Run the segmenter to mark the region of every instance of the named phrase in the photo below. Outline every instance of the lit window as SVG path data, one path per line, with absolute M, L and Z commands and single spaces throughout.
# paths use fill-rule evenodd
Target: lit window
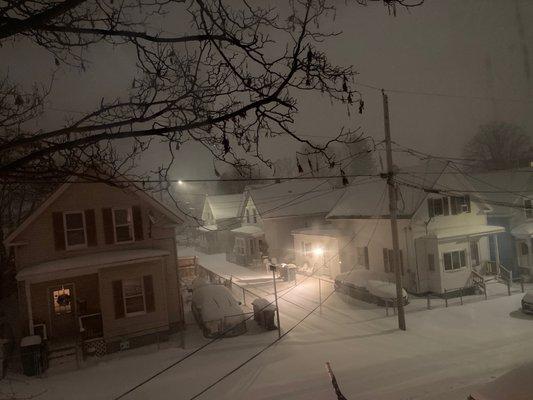
M 129 242 L 133 241 L 133 230 L 132 213 L 130 208 L 126 208 L 124 209 L 113 209 L 113 217 L 115 237 L 115 242 L 120 243 Z
M 443 254 L 444 265 L 444 269 L 448 271 L 458 269 L 466 266 L 466 254 L 465 250 L 456 251 L 448 252 Z
M 72 311 L 72 301 L 70 288 L 61 288 L 63 289 L 53 291 L 53 303 L 54 313 L 58 315 L 65 314 L 70 314 Z
M 312 248 L 312 243 L 310 243 L 302 242 L 302 251 L 303 253 L 306 257 L 311 255 L 313 251 Z
M 63 213 L 64 221 L 65 241 L 67 249 L 85 247 L 86 243 L 85 220 L 83 212 L 67 212 Z
M 145 301 L 144 296 L 143 283 L 141 278 L 134 279 L 128 279 L 122 281 L 123 289 L 124 309 L 126 315 L 136 315 L 145 313 Z

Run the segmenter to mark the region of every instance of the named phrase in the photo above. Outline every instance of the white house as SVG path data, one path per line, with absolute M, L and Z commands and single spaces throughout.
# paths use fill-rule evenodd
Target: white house
M 245 192 L 243 204 L 240 214 L 242 226 L 233 230 L 235 237 L 233 256 L 234 261 L 246 265 L 261 261 L 261 257 L 268 255 L 279 262 L 292 262 L 295 258 L 292 230 L 323 224 L 326 215 L 342 194 L 343 190 L 334 189 L 327 180 L 309 179 L 301 180 L 288 180 L 280 183 L 249 187 Z
M 231 194 L 227 195 L 216 195 L 206 196 L 201 216 L 203 225 L 197 228 L 199 232 L 197 246 L 200 251 L 208 254 L 226 252 L 231 230 L 240 226 L 239 212 L 242 201 L 243 194 Z
M 487 225 L 487 213 L 490 209 L 485 202 L 473 195 L 473 188 L 466 179 L 444 163 L 429 161 L 419 167 L 401 170 L 397 175 L 398 187 L 398 223 L 401 254 L 401 268 L 404 285 L 408 290 L 419 293 L 432 292 L 437 293 L 472 286 L 472 270 L 481 271 L 485 261 L 497 261 L 498 253 L 491 257 L 489 249 L 489 237 L 504 231 L 503 227 Z M 353 182 L 327 217 L 344 235 L 340 256 L 341 270 L 346 271 L 354 267 L 365 268 L 373 271 L 377 277 L 393 280 L 392 244 L 387 184 L 381 177 L 370 180 L 358 179 Z
M 498 246 L 497 250 L 500 256 L 500 260 L 504 267 L 511 270 L 516 274 L 520 273 L 529 277 L 533 276 L 533 168 L 526 168 L 491 172 L 471 175 L 470 182 L 479 191 L 479 195 L 491 206 L 488 216 L 489 223 L 505 227 L 505 232 L 498 235 Z M 491 252 L 496 253 L 496 243 L 491 241 Z

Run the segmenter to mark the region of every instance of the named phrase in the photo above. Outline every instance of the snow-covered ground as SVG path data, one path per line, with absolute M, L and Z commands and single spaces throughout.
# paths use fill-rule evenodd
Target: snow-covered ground
M 388 317 L 383 308 L 333 294 L 323 306 L 280 341 L 199 398 L 208 399 L 335 399 L 324 363 L 330 361 L 344 395 L 349 399 L 403 399 L 463 399 L 476 387 L 533 358 L 533 318 L 519 312 L 521 293 L 505 296 L 499 286 L 494 285 L 492 294 L 486 302 L 481 296 L 467 297 L 461 307 L 459 299 L 451 301 L 448 309 L 441 300 L 433 302 L 433 309 L 426 310 L 426 299 L 413 299 L 407 307 L 407 332 L 397 330 L 397 320 L 391 311 Z M 205 342 L 194 325 L 189 325 L 185 335 L 185 350 L 178 346 L 179 340 L 169 342 L 158 350 L 152 346 L 112 355 L 96 364 L 74 372 L 59 373 L 49 372 L 47 377 L 37 378 L 9 375 L 7 380 L 0 381 L 0 394 L 14 392 L 20 397 L 41 393 L 38 399 L 111 399 L 167 366 Z M 152 380 L 125 398 L 130 399 L 189 399 L 207 385 L 215 381 L 263 348 L 277 337 L 277 331 L 263 332 L 252 328 L 248 334 L 216 342 Z M 280 283 L 280 316 L 283 330 L 287 331 L 319 303 L 318 282 L 315 278 L 299 278 L 300 284 L 291 290 L 292 284 Z M 257 274 L 223 262 L 220 255 L 206 256 L 198 254 L 201 264 L 221 274 L 228 267 L 234 277 L 239 277 L 239 271 L 247 276 Z M 262 285 L 250 285 L 248 290 L 271 299 L 272 285 L 266 283 Z M 322 282 L 322 299 L 332 291 L 332 283 Z

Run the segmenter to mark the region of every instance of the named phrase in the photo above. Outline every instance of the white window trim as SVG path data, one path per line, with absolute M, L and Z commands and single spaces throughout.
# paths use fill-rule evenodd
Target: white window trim
M 121 280 L 123 296 L 124 313 L 125 317 L 132 317 L 146 314 L 146 298 L 144 288 L 144 282 L 142 277 L 140 278 L 130 278 L 122 280 Z M 136 280 L 134 279 L 139 279 L 141 283 L 141 289 L 143 301 L 143 306 L 144 310 L 136 312 L 128 313 L 127 310 L 126 300 L 127 296 L 125 294 L 124 281 L 131 280 Z M 138 295 L 134 296 L 130 296 L 127 298 L 134 297 L 138 297 Z
M 65 242 L 65 250 L 73 250 L 87 248 L 87 230 L 85 217 L 85 213 L 82 211 L 64 211 L 63 214 L 63 226 Z M 84 243 L 71 246 L 69 246 L 68 241 L 67 228 L 66 215 L 81 214 L 82 216 L 83 227 L 84 235 Z M 79 229 L 69 229 L 70 231 L 77 230 L 81 230 Z
M 132 208 L 130 207 L 117 207 L 112 209 L 113 230 L 114 234 L 114 243 L 117 244 L 127 244 L 135 242 L 135 235 L 134 228 L 133 215 Z M 115 211 L 117 210 L 127 210 L 130 218 L 131 223 L 129 225 L 131 228 L 131 234 L 132 240 L 126 241 L 118 241 L 117 238 L 117 234 L 116 229 L 117 227 L 115 217 Z M 123 225 L 119 225 L 119 227 L 126 226 L 125 224 Z
M 452 273 L 463 270 L 469 267 L 469 259 L 468 257 L 469 255 L 466 249 L 458 249 L 456 250 L 446 251 L 442 253 L 442 268 L 445 273 Z M 451 256 L 452 258 L 452 269 L 446 269 L 445 260 L 445 254 L 451 254 L 455 252 L 459 252 L 457 253 L 464 252 L 465 254 L 465 265 L 461 267 L 455 268 L 453 268 L 453 255 Z

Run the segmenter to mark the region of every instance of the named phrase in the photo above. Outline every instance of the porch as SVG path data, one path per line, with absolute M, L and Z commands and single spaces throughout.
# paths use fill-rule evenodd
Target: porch
M 163 250 L 143 249 L 100 253 L 47 262 L 21 270 L 17 275 L 19 283 L 19 295 L 22 313 L 27 319 L 27 335 L 38 334 L 46 341 L 51 352 L 64 352 L 70 349 L 76 356 L 80 353 L 84 357 L 92 355 L 99 356 L 118 349 L 117 341 L 132 337 L 170 329 L 166 298 L 164 259 L 170 252 Z
M 416 239 L 415 243 L 416 263 L 418 267 L 419 280 L 417 284 L 417 291 L 422 293 L 429 292 L 441 294 L 453 291 L 457 291 L 475 287 L 479 280 L 485 280 L 484 276 L 492 276 L 506 269 L 501 265 L 498 249 L 498 234 L 505 231 L 503 227 L 485 225 L 435 229 L 427 235 Z M 494 244 L 495 253 L 491 255 L 491 240 Z
M 531 282 L 533 279 L 533 223 L 527 222 L 515 227 L 511 230 L 511 234 L 515 239 L 516 252 L 520 274 L 526 281 Z
M 253 225 L 247 225 L 231 230 L 233 237 L 233 242 L 229 241 L 226 256 L 226 260 L 233 263 L 244 266 L 261 266 L 263 257 L 267 255 L 267 247 L 263 231 L 260 227 Z

